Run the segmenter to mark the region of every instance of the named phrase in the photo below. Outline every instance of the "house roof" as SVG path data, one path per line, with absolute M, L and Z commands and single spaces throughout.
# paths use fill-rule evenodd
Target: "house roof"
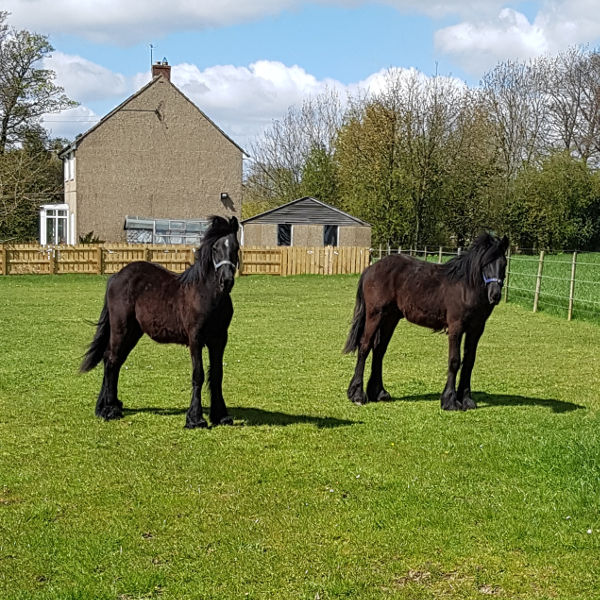
M 72 143 L 59 153 L 59 158 L 63 158 L 64 155 L 72 151 L 76 150 L 81 141 L 98 128 L 135 98 L 139 97 L 142 93 L 154 85 L 161 79 L 169 84 L 186 100 L 208 121 L 226 138 L 242 152 L 245 156 L 249 156 L 246 151 L 233 140 L 219 127 L 200 109 L 176 86 L 167 79 L 161 75 L 157 75 L 147 84 L 124 101 L 103 117 L 93 126 L 84 133 L 78 136 Z
M 314 224 L 323 225 L 370 226 L 370 224 L 313 197 L 307 196 L 241 221 L 242 225 L 249 223 L 290 224 Z

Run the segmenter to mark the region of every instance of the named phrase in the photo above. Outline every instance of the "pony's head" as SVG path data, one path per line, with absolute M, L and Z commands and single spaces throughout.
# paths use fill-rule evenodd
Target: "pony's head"
M 446 263 L 448 272 L 456 278 L 465 279 L 469 286 L 476 289 L 485 289 L 489 303 L 493 305 L 498 304 L 501 298 L 502 287 L 505 277 L 507 261 L 505 255 L 509 242 L 506 236 L 501 239 L 488 233 L 481 233 L 472 243 L 466 252 Z
M 469 278 L 473 286 L 485 286 L 489 304 L 496 305 L 500 302 L 503 284 L 505 279 L 507 261 L 505 255 L 509 242 L 506 236 L 501 239 L 488 233 L 482 233 L 472 243 L 467 253 L 467 261 L 469 265 Z
M 229 231 L 222 230 L 226 235 L 221 236 L 212 244 L 211 251 L 211 257 L 217 280 L 220 290 L 226 293 L 230 292 L 234 284 L 235 278 L 235 274 L 238 264 L 239 243 L 237 238 L 237 234 L 239 227 L 238 221 L 236 217 L 232 217 L 226 225 Z M 216 219 L 221 219 L 221 217 L 213 217 L 211 228 L 214 224 Z
M 229 293 L 234 285 L 235 272 L 237 268 L 239 259 L 238 255 L 239 247 L 237 236 L 239 225 L 237 217 L 226 218 L 218 216 L 212 216 L 208 218 L 210 224 L 205 234 L 200 247 L 196 253 L 196 263 L 181 276 L 182 282 L 187 283 L 197 282 L 201 279 L 205 280 L 214 272 L 217 284 L 221 292 Z

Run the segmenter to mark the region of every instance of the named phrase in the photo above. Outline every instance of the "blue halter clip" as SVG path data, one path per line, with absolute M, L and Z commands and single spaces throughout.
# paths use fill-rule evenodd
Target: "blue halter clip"
M 501 279 L 493 277 L 491 278 L 486 278 L 485 274 L 481 274 L 483 275 L 484 284 L 487 285 L 494 282 L 499 283 L 501 286 L 503 282 L 503 280 Z

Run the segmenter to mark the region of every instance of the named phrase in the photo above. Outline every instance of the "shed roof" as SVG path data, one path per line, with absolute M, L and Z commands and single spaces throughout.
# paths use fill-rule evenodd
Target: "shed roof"
M 151 81 L 125 100 L 102 118 L 94 125 L 84 133 L 80 135 L 68 146 L 59 153 L 60 159 L 66 154 L 77 149 L 77 147 L 89 134 L 97 129 L 132 100 L 139 96 L 145 91 L 161 79 L 169 84 L 195 108 L 209 122 L 226 138 L 242 152 L 246 157 L 248 154 L 220 128 L 200 109 L 176 86 L 172 82 L 161 75 L 157 75 Z
M 250 223 L 279 224 L 304 224 L 350 226 L 369 226 L 371 225 L 313 197 L 304 197 L 241 221 L 242 225 Z

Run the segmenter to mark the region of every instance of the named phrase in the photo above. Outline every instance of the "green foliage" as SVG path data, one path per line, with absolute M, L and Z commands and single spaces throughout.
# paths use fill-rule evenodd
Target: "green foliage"
M 224 391 L 236 426 L 192 431 L 182 428 L 190 396 L 190 362 L 188 350 L 142 339 L 127 361 L 119 382 L 126 418 L 117 422 L 102 423 L 92 415 L 102 370 L 79 376 L 78 365 L 102 306 L 106 276 L 0 276 L 0 596 L 3 600 L 263 598 L 335 599 L 428 598 L 480 599 L 490 594 L 500 598 L 589 600 L 600 596 L 599 446 L 600 442 L 600 330 L 597 325 L 534 314 L 512 304 L 496 307 L 481 341 L 473 378 L 478 411 L 448 414 L 438 408 L 447 366 L 447 337 L 401 322 L 391 342 L 383 373 L 394 401 L 356 408 L 344 396 L 356 358 L 341 354 L 354 302 L 357 276 L 239 277 L 233 291 L 235 313 L 224 361 Z
M 511 226 L 510 232 L 514 243 L 518 243 L 524 247 L 532 247 L 562 249 L 584 249 L 588 247 L 596 248 L 600 242 L 600 225 L 597 218 L 600 211 L 600 174 L 591 170 L 584 160 L 573 158 L 567 151 L 551 154 L 538 165 L 525 165 L 516 178 L 507 214 L 507 219 Z
M 45 35 L 9 28 L 7 24 L 8 12 L 0 11 L 0 88 L 0 155 L 22 142 L 30 129 L 39 124 L 40 119 L 44 114 L 58 112 L 62 110 L 75 107 L 79 104 L 67 98 L 62 88 L 54 84 L 55 73 L 50 70 L 37 68 L 43 59 L 50 56 L 54 49 Z
M 32 241 L 38 239 L 39 207 L 44 204 L 63 202 L 63 187 L 62 162 L 57 156 L 65 140 L 50 139 L 44 129 L 37 127 L 25 131 L 23 143 L 20 148 L 11 149 L 0 155 L 0 239 L 10 239 L 16 242 Z
M 338 196 L 337 170 L 335 161 L 333 155 L 323 147 L 315 146 L 312 149 L 307 159 L 302 168 L 301 185 L 301 196 L 311 196 L 336 207 L 339 203 Z

